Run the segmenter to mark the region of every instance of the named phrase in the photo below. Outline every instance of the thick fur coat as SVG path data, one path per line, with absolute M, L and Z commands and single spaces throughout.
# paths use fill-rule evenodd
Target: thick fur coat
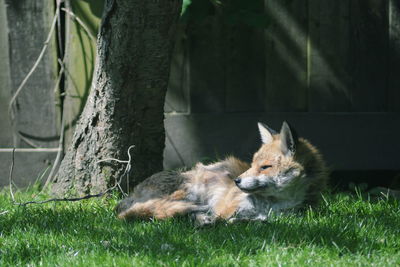
M 282 212 L 296 209 L 317 203 L 320 197 L 321 191 L 325 189 L 328 178 L 326 166 L 318 150 L 305 139 L 297 138 L 293 131 L 285 121 L 279 134 L 263 124 L 258 124 L 263 144 L 254 155 L 251 165 L 233 157 L 208 165 L 198 164 L 189 171 L 166 171 L 154 174 L 134 188 L 134 194 L 120 202 L 116 209 L 120 219 L 132 219 L 139 218 L 143 219 L 152 218 L 162 219 L 185 214 L 192 214 L 198 225 L 210 224 L 220 219 L 232 222 L 238 220 L 266 220 L 271 212 Z

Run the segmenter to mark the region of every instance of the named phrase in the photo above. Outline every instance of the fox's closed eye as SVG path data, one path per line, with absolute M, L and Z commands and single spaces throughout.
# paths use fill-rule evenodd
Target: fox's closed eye
M 262 170 L 265 170 L 273 166 L 271 165 L 263 165 L 259 168 Z

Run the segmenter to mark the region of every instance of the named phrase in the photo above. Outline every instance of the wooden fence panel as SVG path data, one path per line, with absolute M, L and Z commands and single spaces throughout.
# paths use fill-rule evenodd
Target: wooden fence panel
M 57 152 L 54 148 L 53 151 L 42 151 L 40 152 L 31 150 L 30 152 L 17 150 L 14 155 L 13 182 L 17 187 L 26 187 L 33 184 L 35 182 L 44 182 L 48 175 L 51 167 L 51 163 L 54 161 Z M 0 149 L 0 188 L 4 187 L 9 185 L 9 179 L 10 169 L 12 162 L 12 152 L 8 149 Z M 40 177 L 43 180 L 39 180 Z
M 348 111 L 351 109 L 351 89 L 352 91 L 351 69 L 350 32 L 350 18 L 349 0 L 334 1 L 328 0 L 309 0 L 309 63 L 308 74 L 309 78 L 308 107 L 309 111 L 323 112 Z
M 307 43 L 308 21 L 308 8 L 307 1 L 273 0 L 265 0 L 265 7 L 266 15 L 270 17 L 272 22 L 266 31 L 266 44 L 265 48 L 266 56 L 265 60 L 266 68 L 266 82 L 265 111 L 307 111 Z
M 389 28 L 389 38 L 390 42 L 389 53 L 390 57 L 389 62 L 389 75 L 388 108 L 389 111 L 400 111 L 400 1 L 396 0 L 389 0 L 389 19 L 390 23 Z
M 8 178 L 13 156 L 11 147 L 25 148 L 32 152 L 18 150 L 15 154 L 13 182 L 18 186 L 26 186 L 34 182 L 50 165 L 57 153 L 58 135 L 59 112 L 57 104 L 58 98 L 56 85 L 57 65 L 57 54 L 54 35 L 50 40 L 45 54 L 16 100 L 13 110 L 15 115 L 14 123 L 16 132 L 14 134 L 9 121 L 8 106 L 12 96 L 33 66 L 43 47 L 52 23 L 54 12 L 54 1 L 32 1 L 28 0 L 20 1 L 0 0 L 0 130 L 0 187 L 8 185 Z M 43 147 L 42 152 L 28 148 L 33 146 Z
M 46 53 L 34 72 L 17 98 L 14 106 L 15 118 L 15 129 L 25 141 L 20 138 L 16 140 L 16 147 L 32 147 L 27 143 L 32 143 L 40 147 L 55 147 L 58 143 L 57 120 L 55 91 L 55 84 L 57 73 L 57 54 L 54 34 L 48 45 Z M 7 17 L 9 29 L 10 65 L 10 72 L 12 93 L 13 95 L 34 64 L 40 53 L 51 27 L 54 11 L 54 3 L 51 1 L 32 1 L 28 0 L 20 1 L 15 1 L 7 0 Z
M 216 112 L 223 112 L 225 109 L 225 84 L 224 80 L 225 72 L 225 32 L 223 23 L 217 15 L 205 18 L 203 22 L 189 25 L 188 34 L 190 41 L 189 45 L 190 79 L 189 88 L 190 86 L 190 111 L 193 113 Z
M 225 84 L 226 112 L 261 111 L 265 108 L 263 104 L 265 89 L 265 55 L 264 30 L 261 28 L 256 28 L 245 25 L 232 25 L 227 27 L 227 43 L 225 48 L 226 52 L 225 73 Z
M 265 122 L 274 129 L 279 129 L 283 120 L 288 120 L 294 127 L 300 136 L 307 138 L 311 143 L 318 147 L 324 156 L 331 170 L 400 170 L 400 163 L 397 155 L 400 148 L 400 142 L 391 142 L 397 140 L 400 129 L 400 116 L 396 113 L 300 113 L 296 112 L 252 113 L 242 113 L 204 114 L 174 115 L 166 117 L 166 128 L 170 134 L 175 149 L 185 161 L 186 166 L 190 166 L 200 159 L 216 159 L 232 154 L 250 162 L 253 154 L 260 147 L 261 143 L 257 127 L 257 121 Z M 174 168 L 182 166 L 179 158 L 172 154 L 165 153 L 165 168 Z M 172 151 L 171 147 L 167 146 L 165 152 Z
M 352 95 L 352 111 L 387 111 L 386 97 L 387 91 L 388 55 L 388 2 L 384 0 L 364 1 L 366 0 L 351 0 L 351 46 L 350 51 L 353 57 L 351 68 L 353 80 Z
M 11 88 L 10 87 L 10 80 L 9 57 L 8 34 L 7 20 L 6 13 L 6 8 L 4 0 L 0 0 L 0 63 L 0 112 L 0 147 L 11 147 L 13 143 L 12 136 L 12 131 L 8 111 L 8 107 L 10 99 Z
M 165 112 L 176 112 L 185 113 L 189 112 L 189 69 L 188 46 L 188 39 L 185 32 L 186 28 L 184 25 L 179 25 L 179 30 L 178 28 L 174 51 L 172 58 L 168 88 L 165 103 Z

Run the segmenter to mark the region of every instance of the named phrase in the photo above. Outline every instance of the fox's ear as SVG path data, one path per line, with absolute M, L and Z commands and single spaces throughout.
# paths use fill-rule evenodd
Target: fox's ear
M 295 132 L 289 125 L 286 121 L 284 121 L 280 132 L 281 146 L 282 153 L 287 156 L 292 156 L 294 155 L 296 150 L 297 136 Z
M 278 133 L 266 125 L 262 123 L 258 122 L 258 126 L 261 137 L 263 144 L 268 144 L 272 142 L 273 140 L 273 135 L 277 134 Z

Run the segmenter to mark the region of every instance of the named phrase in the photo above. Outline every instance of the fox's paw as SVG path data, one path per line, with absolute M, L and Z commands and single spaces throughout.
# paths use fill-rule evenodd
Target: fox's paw
M 206 213 L 198 213 L 194 215 L 195 217 L 195 221 L 194 223 L 196 227 L 203 227 L 214 224 L 216 220 L 215 216 L 204 214 Z

